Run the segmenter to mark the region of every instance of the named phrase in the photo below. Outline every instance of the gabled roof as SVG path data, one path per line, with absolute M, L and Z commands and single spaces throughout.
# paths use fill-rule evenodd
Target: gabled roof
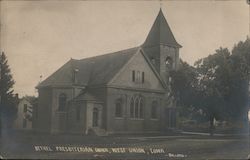
M 38 84 L 37 88 L 48 86 L 58 85 L 57 86 L 63 85 L 67 85 L 72 84 L 72 67 L 71 63 L 72 64 L 74 60 L 72 59 L 71 59 L 61 67 L 55 72 L 46 79 L 39 84 Z
M 146 40 L 142 46 L 145 47 L 149 46 L 153 46 L 160 45 L 160 44 L 167 45 L 179 48 L 182 47 L 181 45 L 177 43 L 171 30 L 163 14 L 161 8 L 156 19 L 146 39 Z
M 71 59 L 54 73 L 38 85 L 37 88 L 49 86 L 70 85 L 74 84 L 73 83 L 73 73 L 76 68 L 78 71 L 76 75 L 77 82 L 76 85 L 86 86 L 107 84 L 113 77 L 127 62 L 134 54 L 138 51 L 139 47 L 134 47 L 136 48 L 132 48 L 112 53 L 94 57 L 87 58 L 79 60 L 77 60 Z

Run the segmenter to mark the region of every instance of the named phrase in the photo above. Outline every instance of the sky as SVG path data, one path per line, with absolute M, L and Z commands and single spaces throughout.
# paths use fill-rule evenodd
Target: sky
M 4 51 L 7 56 L 8 60 L 15 82 L 14 91 L 21 96 L 28 95 L 38 95 L 35 87 L 40 81 L 45 79 L 54 72 L 71 58 L 78 59 L 109 53 L 133 47 L 139 46 L 144 42 L 151 27 L 161 7 L 164 14 L 178 43 L 183 46 L 180 50 L 180 57 L 185 61 L 192 65 L 197 60 L 212 54 L 220 47 L 226 47 L 230 49 L 238 42 L 242 40 L 244 41 L 249 33 L 249 12 L 250 7 L 245 0 L 231 0 L 225 1 L 203 0 L 194 0 L 148 1 L 89 1 L 71 0 L 60 1 L 56 0 L 44 1 L 7 1 L 2 0 L 0 4 L 1 27 L 0 32 L 0 51 Z

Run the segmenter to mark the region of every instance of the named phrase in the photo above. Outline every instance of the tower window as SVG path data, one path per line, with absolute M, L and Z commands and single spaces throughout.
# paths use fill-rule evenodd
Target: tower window
M 172 82 L 172 78 L 170 76 L 168 79 L 170 83 Z
M 173 61 L 171 57 L 169 56 L 168 56 L 165 61 L 166 67 L 170 69 L 172 69 L 173 65 Z

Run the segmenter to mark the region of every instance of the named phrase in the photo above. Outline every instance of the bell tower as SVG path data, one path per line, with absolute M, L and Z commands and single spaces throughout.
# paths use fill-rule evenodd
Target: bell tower
M 143 49 L 150 60 L 160 75 L 163 80 L 167 83 L 169 82 L 169 72 L 172 70 L 177 70 L 179 65 L 179 50 L 182 46 L 181 45 L 177 43 L 171 30 L 165 18 L 161 9 L 160 10 L 154 23 L 145 41 L 142 46 Z

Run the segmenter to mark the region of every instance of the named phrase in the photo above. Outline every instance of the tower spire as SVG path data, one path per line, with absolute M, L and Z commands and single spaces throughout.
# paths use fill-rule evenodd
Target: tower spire
M 143 45 L 144 47 L 149 46 L 154 46 L 162 44 L 162 45 L 166 45 L 178 48 L 181 48 L 181 45 L 176 41 L 172 32 L 167 22 L 167 21 L 164 16 L 161 7 L 159 11 L 159 12 L 155 21 L 146 39 L 146 40 Z
M 179 50 L 182 46 L 176 41 L 172 32 L 164 16 L 161 8 L 160 8 L 159 12 L 145 41 L 142 47 L 147 56 L 151 61 L 151 62 L 160 75 L 164 82 L 167 84 L 170 82 L 169 79 L 171 70 L 177 70 L 179 65 Z

